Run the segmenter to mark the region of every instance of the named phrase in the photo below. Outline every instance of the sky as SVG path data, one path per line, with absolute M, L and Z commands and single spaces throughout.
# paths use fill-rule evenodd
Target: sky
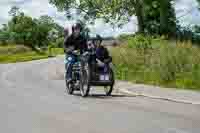
M 8 14 L 8 12 L 12 6 L 17 6 L 26 14 L 31 16 L 35 18 L 37 18 L 42 15 L 48 15 L 52 17 L 55 21 L 56 22 L 65 27 L 70 27 L 70 26 L 72 22 L 67 21 L 63 12 L 58 12 L 56 8 L 53 5 L 49 4 L 48 0 L 0 0 L 0 9 L 1 13 L 0 18 L 0 25 L 7 22 L 10 18 Z M 200 24 L 200 12 L 197 8 L 198 4 L 195 0 L 175 0 L 177 1 L 175 4 L 176 15 L 179 19 L 182 25 L 195 24 Z M 114 30 L 109 24 L 105 24 L 104 22 L 100 20 L 96 20 L 95 25 L 91 26 L 90 27 L 90 28 L 93 33 L 97 33 L 102 35 L 103 36 L 116 36 L 123 33 L 132 33 L 136 31 L 137 31 L 137 25 L 134 23 L 137 23 L 137 20 L 135 16 L 133 16 L 131 21 L 123 26 L 121 29 L 115 28 Z M 179 16 L 184 16 L 182 17 Z

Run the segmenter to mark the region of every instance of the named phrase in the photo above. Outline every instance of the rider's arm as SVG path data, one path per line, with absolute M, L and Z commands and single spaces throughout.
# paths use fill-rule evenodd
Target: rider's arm
M 74 50 L 74 46 L 70 45 L 72 44 L 71 37 L 67 37 L 69 38 L 65 39 L 64 43 L 64 47 L 65 53 L 68 53 Z

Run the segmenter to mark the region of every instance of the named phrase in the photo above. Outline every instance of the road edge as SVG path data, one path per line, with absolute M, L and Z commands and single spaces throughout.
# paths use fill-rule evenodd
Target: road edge
M 118 88 L 118 90 L 120 93 L 124 93 L 132 96 L 138 96 L 145 97 L 153 99 L 156 99 L 168 101 L 179 103 L 188 104 L 196 105 L 200 105 L 200 102 L 196 102 L 183 100 L 176 99 L 165 97 L 155 96 L 142 93 L 137 93 L 130 91 L 127 89 L 122 89 Z

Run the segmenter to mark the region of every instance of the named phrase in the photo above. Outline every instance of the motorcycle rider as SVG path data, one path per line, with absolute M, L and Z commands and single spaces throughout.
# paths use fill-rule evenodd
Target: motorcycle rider
M 64 43 L 64 50 L 66 54 L 66 57 L 72 59 L 68 62 L 66 62 L 66 76 L 67 82 L 71 82 L 72 80 L 72 67 L 74 63 L 76 63 L 77 58 L 73 53 L 72 51 L 76 50 L 80 50 L 80 54 L 84 54 L 82 53 L 87 50 L 87 40 L 81 35 L 82 29 L 82 27 L 80 23 L 77 23 L 72 26 L 72 33 L 71 35 L 67 37 L 66 41 Z

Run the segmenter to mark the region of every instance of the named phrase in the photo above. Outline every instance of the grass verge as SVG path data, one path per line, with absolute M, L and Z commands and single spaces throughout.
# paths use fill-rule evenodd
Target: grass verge
M 29 52 L 25 53 L 10 55 L 4 55 L 0 56 L 0 63 L 2 64 L 11 63 L 22 62 L 34 60 L 43 59 L 48 58 L 48 55 L 46 54 L 39 54 L 35 52 Z
M 32 51 L 29 49 L 23 46 L 16 46 L 12 45 L 14 46 L 0 46 L 0 64 L 14 63 L 18 62 L 22 62 L 35 60 L 44 59 L 50 57 L 54 57 L 54 56 L 63 54 L 63 49 L 61 48 L 53 48 L 51 49 L 51 53 L 48 52 L 50 51 L 46 51 L 42 53 L 39 53 Z
M 130 40 L 129 44 L 119 46 L 111 49 L 111 53 L 116 70 L 116 75 L 117 79 L 122 80 L 126 80 L 130 81 L 134 83 L 138 83 L 154 85 L 159 86 L 173 88 L 187 89 L 196 90 L 200 91 L 200 48 L 194 46 L 189 42 L 178 42 L 173 44 L 169 41 L 158 40 L 152 42 L 153 47 L 142 47 L 136 46 L 138 47 L 130 46 L 132 43 Z

